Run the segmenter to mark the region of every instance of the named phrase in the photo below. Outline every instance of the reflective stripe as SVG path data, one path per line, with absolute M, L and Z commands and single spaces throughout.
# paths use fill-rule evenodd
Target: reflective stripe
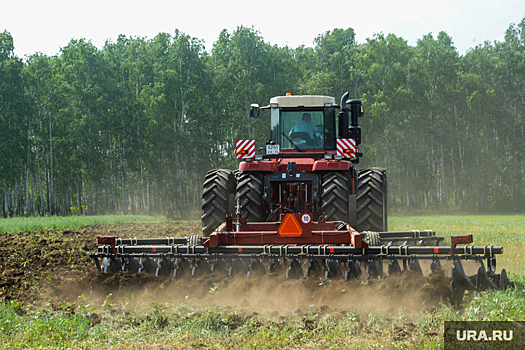
M 355 139 L 345 138 L 341 138 L 336 140 L 337 148 L 337 155 L 341 156 L 343 158 L 353 158 L 355 157 L 356 147 L 356 141 Z
M 236 158 L 241 159 L 250 158 L 254 158 L 255 156 L 255 140 L 251 139 L 252 140 L 237 140 L 236 143 Z

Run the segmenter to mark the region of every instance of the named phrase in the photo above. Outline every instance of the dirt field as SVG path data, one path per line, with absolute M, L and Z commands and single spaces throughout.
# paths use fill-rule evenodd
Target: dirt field
M 94 265 L 88 257 L 89 252 L 96 252 L 96 238 L 100 235 L 113 235 L 121 237 L 145 237 L 186 235 L 197 234 L 200 230 L 200 226 L 196 223 L 166 222 L 156 222 L 152 223 L 139 223 L 108 225 L 95 225 L 73 230 L 47 231 L 18 233 L 14 234 L 3 233 L 0 237 L 0 300 L 16 300 L 24 302 L 37 302 L 54 298 L 75 296 L 77 290 L 81 294 L 89 291 L 89 282 L 92 278 L 89 274 L 96 275 Z M 88 289 L 82 290 L 84 286 Z
M 144 274 L 121 273 L 113 275 L 98 273 L 88 254 L 96 250 L 96 237 L 100 235 L 114 235 L 120 237 L 160 237 L 199 234 L 200 230 L 198 223 L 163 222 L 135 224 L 97 225 L 74 230 L 3 234 L 0 241 L 0 299 L 20 301 L 24 303 L 40 304 L 46 302 L 59 303 L 66 300 L 73 304 L 80 297 L 95 305 L 103 303 L 111 293 L 111 303 L 133 299 L 136 305 L 144 304 L 146 308 L 153 302 L 172 302 L 192 300 L 203 307 L 222 306 L 240 308 L 254 313 L 263 309 L 275 314 L 287 316 L 292 313 L 304 313 L 313 306 L 336 312 L 343 312 L 357 308 L 364 312 L 379 310 L 395 313 L 400 308 L 407 310 L 431 310 L 449 297 L 448 279 L 442 274 L 436 274 L 431 277 L 417 277 L 411 274 L 406 274 L 398 278 L 389 278 L 383 281 L 361 282 L 348 282 L 339 280 L 327 281 L 308 279 L 286 281 L 283 276 L 265 276 L 261 278 L 247 280 L 244 275 L 224 280 L 213 280 L 202 278 L 194 281 L 187 279 L 160 278 Z

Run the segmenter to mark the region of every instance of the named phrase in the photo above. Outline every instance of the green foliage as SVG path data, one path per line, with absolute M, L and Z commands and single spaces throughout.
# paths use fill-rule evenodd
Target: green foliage
M 218 335 L 227 333 L 228 328 L 223 319 L 223 314 L 219 310 L 213 311 L 207 310 L 203 315 L 199 315 L 195 317 L 190 317 L 185 321 L 179 324 L 181 332 L 192 332 L 199 333 L 205 335 L 217 334 Z
M 513 274 L 509 277 L 515 284 L 515 288 L 509 290 L 504 292 L 492 290 L 475 294 L 472 300 L 465 309 L 465 320 L 471 320 L 494 321 L 519 321 L 524 319 L 525 315 L 525 276 Z
M 90 329 L 91 325 L 88 319 L 84 315 L 74 314 L 73 315 L 53 312 L 44 309 L 33 312 L 25 308 L 15 301 L 7 304 L 3 303 L 0 306 L 0 341 L 4 344 L 10 344 L 19 347 L 56 347 L 63 348 L 79 341 L 85 340 L 90 334 Z

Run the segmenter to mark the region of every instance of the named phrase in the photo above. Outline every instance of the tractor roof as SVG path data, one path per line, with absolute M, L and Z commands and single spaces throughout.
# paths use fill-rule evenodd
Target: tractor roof
M 335 105 L 335 98 L 327 96 L 315 95 L 299 95 L 295 96 L 279 96 L 271 98 L 269 105 L 276 104 L 280 107 L 297 107 L 301 106 L 304 107 L 322 107 L 326 104 L 330 104 Z

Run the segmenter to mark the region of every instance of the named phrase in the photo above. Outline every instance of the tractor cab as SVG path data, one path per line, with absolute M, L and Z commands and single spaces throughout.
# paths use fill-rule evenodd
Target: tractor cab
M 266 145 L 266 151 L 265 155 L 255 154 L 255 140 L 237 140 L 236 147 L 236 157 L 243 161 L 279 159 L 299 157 L 303 158 L 350 161 L 355 164 L 359 162 L 360 153 L 357 148 L 361 141 L 361 129 L 358 123 L 358 118 L 363 116 L 363 113 L 360 100 L 347 100 L 349 93 L 347 92 L 341 97 L 341 105 L 337 105 L 333 97 L 318 95 L 302 95 L 294 96 L 290 94 L 271 98 L 269 105 L 260 108 L 258 104 L 250 105 L 250 117 L 258 117 L 260 109 L 270 110 L 271 118 L 270 138 Z M 300 157 L 296 154 L 300 152 L 304 152 Z M 336 109 L 340 110 L 336 115 Z M 256 165 L 251 165 L 252 169 Z M 272 171 L 268 169 L 264 171 Z
M 280 151 L 295 151 L 336 150 L 336 115 L 335 111 L 336 107 L 334 98 L 325 96 L 279 96 L 271 99 L 269 107 L 271 111 L 271 133 L 270 140 L 272 144 L 279 145 Z

